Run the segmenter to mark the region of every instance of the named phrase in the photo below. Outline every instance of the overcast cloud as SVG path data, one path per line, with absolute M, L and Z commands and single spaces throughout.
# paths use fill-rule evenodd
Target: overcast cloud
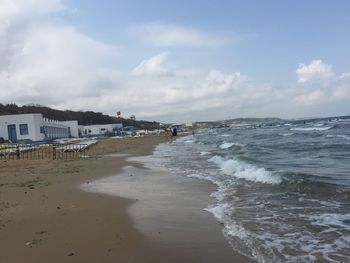
M 167 24 L 153 23 L 135 26 L 131 29 L 133 36 L 143 42 L 165 49 L 150 56 L 140 57 L 139 61 L 131 68 L 122 69 L 123 62 L 120 58 L 120 52 L 124 47 L 105 43 L 83 33 L 77 27 L 62 22 L 56 16 L 69 11 L 69 7 L 57 0 L 0 0 L 0 102 L 21 104 L 36 103 L 62 109 L 91 110 L 112 114 L 120 109 L 126 118 L 133 113 L 139 118 L 166 121 L 182 121 L 207 120 L 253 116 L 261 117 L 266 116 L 293 117 L 308 115 L 327 115 L 327 112 L 343 114 L 348 107 L 350 96 L 350 73 L 335 73 L 331 67 L 318 56 L 311 61 L 301 61 L 300 65 L 295 65 L 295 81 L 282 86 L 269 83 L 257 83 L 252 76 L 247 76 L 243 71 L 225 72 L 215 69 L 207 70 L 174 66 L 171 62 L 173 53 L 166 48 L 172 46 L 200 46 L 211 49 L 232 43 L 232 39 L 202 32 L 194 28 Z

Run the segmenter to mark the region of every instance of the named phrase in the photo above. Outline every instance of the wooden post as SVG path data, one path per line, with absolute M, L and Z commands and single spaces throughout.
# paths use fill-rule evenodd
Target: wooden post
M 53 143 L 52 148 L 53 160 L 57 159 L 56 158 L 56 147 Z
M 19 146 L 17 143 L 16 150 L 17 159 L 20 159 L 20 153 Z

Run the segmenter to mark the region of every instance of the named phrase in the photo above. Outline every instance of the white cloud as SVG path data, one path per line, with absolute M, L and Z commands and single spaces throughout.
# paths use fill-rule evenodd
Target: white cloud
M 0 100 L 7 102 L 29 103 L 36 102 L 46 105 L 54 105 L 78 96 L 90 96 L 99 94 L 104 89 L 113 84 L 101 73 L 106 62 L 116 57 L 116 47 L 102 43 L 80 33 L 73 27 L 54 23 L 51 18 L 51 14 L 62 12 L 65 8 L 60 1 L 52 0 L 31 0 L 29 1 L 6 1 L 2 3 L 5 7 L 0 14 L 0 24 L 6 23 L 7 27 L 2 29 L 0 36 L 0 55 L 2 59 L 0 63 L 0 83 L 1 91 Z
M 130 31 L 132 35 L 144 42 L 156 46 L 164 47 L 173 46 L 183 46 L 206 47 L 213 47 L 222 46 L 230 43 L 235 39 L 230 35 L 216 35 L 202 32 L 195 28 L 176 25 L 163 23 L 149 23 L 142 25 L 136 26 L 131 28 Z
M 66 8 L 65 7 L 61 0 L 1 0 L 0 3 L 1 8 L 0 11 L 0 17 L 3 18 L 8 19 L 12 17 L 17 17 L 17 19 L 23 19 L 29 16 L 37 18 L 42 15 L 46 16 L 48 14 L 58 12 Z
M 332 70 L 332 66 L 324 64 L 321 60 L 313 60 L 310 64 L 306 65 L 301 63 L 296 71 L 297 77 L 298 75 L 298 82 L 301 83 L 305 83 L 313 81 L 326 81 L 332 79 L 335 75 Z
M 164 52 L 162 53 L 150 58 L 151 59 L 144 60 L 137 66 L 133 69 L 132 74 L 136 76 L 154 75 L 155 76 L 169 76 L 171 75 L 170 71 L 167 70 L 164 65 L 164 62 L 168 55 L 168 52 Z
M 339 76 L 333 71 L 331 66 L 324 63 L 320 60 L 313 60 L 310 64 L 306 65 L 301 63 L 296 71 L 298 78 L 298 83 L 300 84 L 297 89 L 297 93 L 293 99 L 294 103 L 300 106 L 306 106 L 310 107 L 320 105 L 325 105 L 332 102 L 345 100 L 350 97 L 350 73 L 344 73 Z

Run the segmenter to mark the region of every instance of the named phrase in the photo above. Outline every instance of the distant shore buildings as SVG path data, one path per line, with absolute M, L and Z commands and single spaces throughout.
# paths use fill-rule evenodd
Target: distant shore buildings
M 122 129 L 123 127 L 122 123 L 115 123 L 113 124 L 109 124 L 91 125 L 87 125 L 85 126 L 81 125 L 80 124 L 79 129 L 81 136 L 94 136 L 107 135 L 112 134 Z

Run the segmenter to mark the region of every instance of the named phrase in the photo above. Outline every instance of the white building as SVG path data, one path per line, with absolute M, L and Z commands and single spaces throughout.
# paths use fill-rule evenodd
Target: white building
M 84 136 L 96 136 L 101 135 L 112 134 L 114 131 L 122 129 L 123 125 L 120 123 L 116 123 L 114 124 L 107 124 L 93 125 L 79 126 L 80 133 Z
M 26 114 L 6 115 L 0 116 L 0 137 L 4 138 L 4 140 L 8 140 L 12 142 L 23 141 L 27 140 L 30 141 L 41 141 L 49 139 L 65 138 L 78 135 L 78 125 L 77 121 L 62 122 L 51 120 L 44 118 L 41 113 L 34 113 L 30 114 Z
M 80 137 L 79 134 L 79 128 L 78 121 L 76 120 L 72 120 L 74 121 L 61 121 L 60 123 L 68 127 L 69 129 L 70 136 L 68 137 L 73 137 L 77 138 Z

